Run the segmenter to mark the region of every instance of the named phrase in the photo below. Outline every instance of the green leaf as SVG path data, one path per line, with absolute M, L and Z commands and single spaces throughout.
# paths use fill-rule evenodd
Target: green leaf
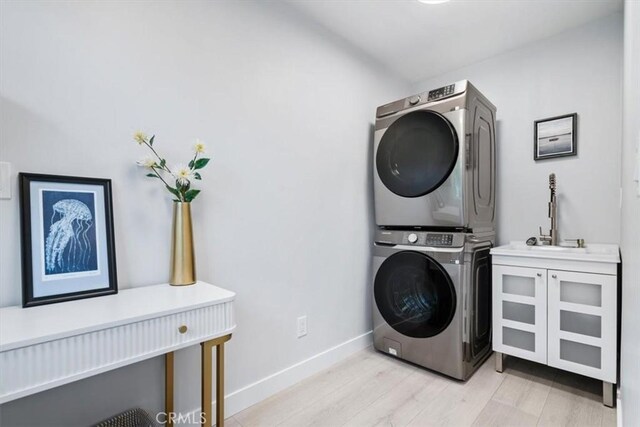
M 200 192 L 200 190 L 193 189 L 188 191 L 185 194 L 185 201 L 187 202 L 191 202 Z
M 154 141 L 155 135 L 152 135 L 149 141 L 149 145 L 152 146 Z
M 149 173 L 145 175 L 148 177 L 157 178 L 159 177 L 157 175 L 152 173 Z
M 179 199 L 181 198 L 180 195 L 180 193 L 175 189 L 167 185 L 166 187 L 168 191 Z
M 194 173 L 194 177 L 196 180 L 200 180 L 202 179 L 201 175 L 197 172 Z
M 194 169 L 196 170 L 204 168 L 208 163 L 211 160 L 208 158 L 202 158 L 197 160 L 196 160 L 194 164 Z
M 191 160 L 188 165 L 189 168 L 192 169 L 194 165 L 194 161 L 192 160 Z
M 160 167 L 163 168 L 164 168 L 166 164 L 166 160 L 165 159 L 161 159 L 160 163 Z

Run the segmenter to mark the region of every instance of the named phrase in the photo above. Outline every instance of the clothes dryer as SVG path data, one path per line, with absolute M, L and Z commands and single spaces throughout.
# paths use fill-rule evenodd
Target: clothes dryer
M 375 126 L 373 155 L 375 220 L 378 226 L 392 229 L 412 227 L 438 228 L 467 232 L 491 231 L 495 229 L 495 175 L 496 171 L 495 134 L 496 107 L 470 83 L 465 80 L 381 106 L 377 110 Z

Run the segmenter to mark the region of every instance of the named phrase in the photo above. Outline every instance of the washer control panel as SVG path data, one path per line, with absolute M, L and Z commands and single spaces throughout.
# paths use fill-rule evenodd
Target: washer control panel
M 453 84 L 432 90 L 428 92 L 428 101 L 431 101 L 446 97 L 447 97 L 453 94 L 455 90 L 455 84 Z
M 453 234 L 442 234 L 428 233 L 426 236 L 426 242 L 425 242 L 427 246 L 452 246 L 453 242 Z
M 425 231 L 421 230 L 390 230 L 380 229 L 376 231 L 374 242 L 386 245 L 401 245 L 421 247 L 431 247 L 454 248 L 463 247 L 465 243 L 465 233 Z
M 450 233 L 441 233 L 419 232 L 420 231 L 412 232 L 408 231 L 403 233 L 401 241 L 397 243 L 420 246 L 443 247 L 452 247 L 454 244 L 454 235 Z

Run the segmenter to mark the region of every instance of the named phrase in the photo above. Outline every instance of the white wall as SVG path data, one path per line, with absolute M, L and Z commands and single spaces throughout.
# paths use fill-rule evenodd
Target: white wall
M 371 126 L 376 106 L 409 93 L 409 87 L 285 6 L 255 2 L 1 2 L 0 19 L 1 160 L 12 162 L 14 172 L 22 171 L 111 178 L 113 182 L 119 288 L 164 283 L 168 278 L 169 237 L 171 217 L 170 196 L 133 164 L 143 153 L 130 137 L 137 128 L 156 134 L 156 147 L 170 159 L 187 160 L 194 137 L 207 141 L 214 160 L 204 171 L 200 197 L 193 203 L 198 277 L 237 292 L 237 330 L 228 346 L 227 389 L 229 393 L 370 330 L 369 270 L 372 229 L 370 167 Z M 161 409 L 162 361 L 158 358 L 122 373 L 110 373 L 1 406 L 0 424 L 87 424 L 139 404 L 152 411 Z M 0 201 L 0 306 L 20 304 L 19 210 L 16 198 Z M 179 353 L 177 410 L 190 410 L 199 407 L 198 356 L 194 349 Z M 308 314 L 309 335 L 296 339 L 296 317 Z
M 623 106 L 624 110 L 622 158 L 622 184 L 623 192 L 621 240 L 621 248 L 623 263 L 623 286 L 621 356 L 621 392 L 623 425 L 628 426 L 636 425 L 640 419 L 640 347 L 640 274 L 640 190 L 637 183 L 633 182 L 632 176 L 636 167 L 640 167 L 637 163 L 640 147 L 640 71 L 640 3 L 628 0 L 625 2 L 624 43 L 624 87 Z
M 502 244 L 538 235 L 538 226 L 549 232 L 547 212 L 549 173 L 555 172 L 558 180 L 559 232 L 561 238 L 584 238 L 588 242 L 619 243 L 620 227 L 620 175 L 622 40 L 622 15 L 616 14 L 587 25 L 460 69 L 446 73 L 414 86 L 414 93 L 431 89 L 462 79 L 470 79 L 497 107 L 497 151 L 498 155 L 497 226 L 498 242 Z M 578 112 L 578 156 L 534 162 L 533 157 L 533 120 Z

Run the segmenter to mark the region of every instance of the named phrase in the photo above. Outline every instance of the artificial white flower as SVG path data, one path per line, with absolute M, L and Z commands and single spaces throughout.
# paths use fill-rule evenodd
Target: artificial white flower
M 154 158 L 150 156 L 145 156 L 136 162 L 138 166 L 149 168 L 156 166 L 156 162 Z
M 182 185 L 187 185 L 190 181 L 194 179 L 194 171 L 190 168 L 186 166 L 182 165 L 176 165 L 173 169 L 173 174 L 176 180 Z
M 196 141 L 194 145 L 194 152 L 197 154 L 203 154 L 206 150 L 206 145 L 200 139 L 196 139 Z
M 171 169 L 167 168 L 165 159 L 161 157 L 152 146 L 154 143 L 154 136 L 148 136 L 139 130 L 133 134 L 133 139 L 141 146 L 146 146 L 145 151 L 151 155 L 142 158 L 137 161 L 137 165 L 146 169 L 145 173 L 148 178 L 161 178 L 155 181 L 162 185 L 174 196 L 174 200 L 186 201 L 190 202 L 198 195 L 199 190 L 189 190 L 191 182 L 196 179 L 202 179 L 198 171 L 208 165 L 210 159 L 200 155 L 206 152 L 206 146 L 201 140 L 196 139 L 193 146 L 193 153 L 190 157 L 190 161 L 188 165 L 182 164 L 177 164 Z M 175 185 L 171 185 L 174 179 Z
M 146 143 L 148 139 L 147 135 L 144 133 L 140 131 L 136 131 L 134 134 L 134 139 L 137 143 L 141 145 Z

